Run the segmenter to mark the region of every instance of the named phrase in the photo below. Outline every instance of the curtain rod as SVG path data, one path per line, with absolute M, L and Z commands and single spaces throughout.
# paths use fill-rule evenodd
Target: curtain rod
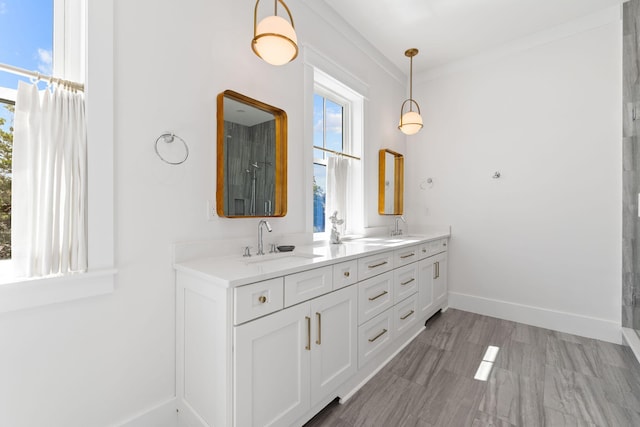
M 324 147 L 319 147 L 314 145 L 313 148 L 319 150 L 327 152 L 340 156 L 342 156 L 358 160 L 361 160 L 361 158 L 340 152 L 329 149 L 323 148 Z
M 37 79 L 39 81 L 48 81 L 52 83 L 56 83 L 68 86 L 69 87 L 84 92 L 84 84 L 78 83 L 41 74 L 42 73 L 27 70 L 9 65 L 0 63 L 0 70 L 23 76 Z

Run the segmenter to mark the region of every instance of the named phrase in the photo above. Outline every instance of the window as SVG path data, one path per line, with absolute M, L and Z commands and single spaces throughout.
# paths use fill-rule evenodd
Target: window
M 362 228 L 362 187 L 360 155 L 362 145 L 360 132 L 356 132 L 354 123 L 362 122 L 362 97 L 338 81 L 318 70 L 314 72 L 313 118 L 313 232 L 317 239 L 325 239 L 331 228 L 328 218 L 337 205 L 342 207 L 338 209 L 338 218 L 346 220 L 343 227 L 339 231 L 343 234 L 355 234 Z M 344 167 L 345 174 L 336 174 L 336 167 Z M 328 178 L 329 174 L 340 179 Z M 342 166 L 335 165 L 342 162 Z M 331 192 L 343 194 L 338 195 Z
M 114 279 L 113 188 L 113 24 L 114 0 L 93 1 L 81 0 L 0 0 L 0 62 L 44 74 L 88 84 L 85 105 L 86 117 L 100 117 L 87 123 L 88 151 L 88 251 L 89 256 L 87 273 L 25 281 L 11 273 L 11 260 L 0 260 L 0 313 L 112 292 Z M 18 77 L 0 70 L 0 99 L 13 103 Z M 5 117 L 0 136 L 7 139 L 11 121 L 7 108 L 0 104 L 0 117 Z M 7 150 L 0 149 L 0 178 L 10 178 L 7 166 Z M 35 33 L 47 34 L 51 48 L 39 39 L 35 40 Z M 24 46 L 19 55 L 11 56 L 20 46 Z M 0 201 L 0 212 L 5 210 Z
M 12 128 L 13 116 L 13 102 L 4 99 L 0 99 L 0 201 L 0 260 L 4 260 L 11 259 L 11 174 L 12 166 L 11 162 L 13 134 Z
M 40 0 L 0 0 L 0 62 L 29 70 L 35 70 L 46 75 L 52 75 L 54 9 L 53 0 L 44 1 Z M 12 253 L 11 228 L 12 144 L 13 142 L 13 109 L 18 81 L 29 81 L 28 78 L 0 71 L 0 260 L 10 260 Z M 29 31 L 20 31 L 27 27 Z M 14 37 L 18 33 L 21 37 Z
M 313 223 L 314 233 L 325 232 L 326 212 L 327 171 L 328 157 L 349 152 L 345 151 L 344 130 L 344 121 L 348 114 L 348 105 L 345 100 L 332 100 L 337 99 L 335 95 L 318 87 L 314 96 L 314 136 L 313 140 L 314 150 L 314 196 Z

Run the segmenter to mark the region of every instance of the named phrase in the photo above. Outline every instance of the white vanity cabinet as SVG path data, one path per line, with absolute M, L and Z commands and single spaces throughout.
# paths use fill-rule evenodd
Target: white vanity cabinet
M 234 345 L 235 419 L 238 426 L 291 425 L 314 405 L 332 392 L 357 370 L 356 312 L 356 288 L 351 286 L 234 328 Z
M 418 301 L 418 312 L 421 317 L 428 316 L 433 310 L 435 306 L 434 293 L 434 287 L 435 265 L 432 259 L 428 258 L 418 262 L 419 268 Z
M 347 398 L 420 332 L 426 319 L 447 304 L 447 237 L 387 248 L 364 249 L 318 262 L 308 262 L 301 256 L 288 268 L 285 261 L 277 260 L 278 265 L 285 265 L 267 273 L 261 268 L 236 280 L 236 272 L 227 258 L 214 265 L 200 259 L 176 266 L 177 301 L 176 324 L 176 389 L 179 427 L 247 426 L 283 426 L 302 425 L 335 397 Z M 257 261 L 234 261 L 239 269 L 255 266 Z M 267 265 L 274 256 L 265 259 Z
M 433 257 L 432 256 L 435 270 L 433 288 L 433 293 L 436 305 L 446 302 L 448 294 L 447 277 L 447 252 L 443 252 L 438 254 Z
M 422 259 L 418 263 L 418 267 L 419 271 L 418 276 L 418 311 L 422 317 L 430 316 L 436 311 L 435 308 L 440 307 L 447 301 L 448 288 L 447 283 L 447 239 L 442 239 L 437 241 L 424 244 L 421 248 L 419 252 Z

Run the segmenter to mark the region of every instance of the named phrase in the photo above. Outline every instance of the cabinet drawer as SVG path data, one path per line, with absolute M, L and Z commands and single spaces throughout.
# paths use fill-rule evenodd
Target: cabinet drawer
M 359 327 L 358 330 L 358 363 L 360 369 L 372 358 L 376 355 L 390 343 L 393 338 L 393 310 L 387 310 Z
M 236 325 L 276 311 L 282 309 L 284 304 L 283 293 L 283 278 L 281 277 L 234 288 L 234 322 Z
M 397 268 L 419 260 L 419 245 L 415 245 L 407 248 L 399 249 L 394 252 L 394 267 Z
M 446 251 L 448 247 L 448 239 L 445 238 L 423 243 L 419 245 L 418 250 L 418 258 L 421 259 Z
M 394 275 L 393 272 L 388 272 L 364 281 L 358 284 L 358 324 L 362 324 L 375 316 L 393 306 L 393 293 L 394 289 L 393 282 Z
M 285 276 L 284 279 L 284 302 L 286 307 L 305 301 L 332 291 L 333 287 L 332 283 L 333 273 L 332 266 L 328 266 Z
M 333 289 L 336 290 L 350 285 L 356 283 L 358 279 L 357 274 L 357 260 L 353 260 L 333 265 Z
M 395 270 L 394 271 L 394 304 L 417 292 L 418 276 L 419 272 L 418 263 L 413 263 Z
M 419 316 L 417 303 L 418 299 L 416 293 L 410 297 L 396 305 L 393 307 L 394 315 L 394 331 L 398 334 L 402 333 L 413 325 L 418 321 Z
M 441 239 L 434 241 L 430 242 L 431 245 L 430 248 L 431 255 L 433 255 L 447 251 L 448 245 L 448 239 Z
M 391 270 L 393 267 L 394 252 L 390 251 L 385 253 L 365 257 L 358 260 L 358 280 L 362 281 L 363 280 L 385 272 Z

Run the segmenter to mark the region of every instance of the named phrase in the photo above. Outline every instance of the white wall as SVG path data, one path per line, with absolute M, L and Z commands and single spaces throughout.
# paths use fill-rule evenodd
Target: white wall
M 304 158 L 302 145 L 311 143 L 303 136 L 303 53 L 294 63 L 275 68 L 259 60 L 251 51 L 254 0 L 215 1 L 205 0 L 115 0 L 115 113 L 116 265 L 118 272 L 114 294 L 0 315 L 0 425 L 15 427 L 78 427 L 114 425 L 136 417 L 140 413 L 160 405 L 164 414 L 175 392 L 174 345 L 175 310 L 174 283 L 170 249 L 172 242 L 224 238 L 254 238 L 258 220 L 206 219 L 206 201 L 215 199 L 216 95 L 228 88 L 287 110 L 289 126 L 289 207 L 287 217 L 270 221 L 278 233 L 299 233 L 305 231 L 304 199 L 312 195 L 303 178 L 312 160 Z M 385 224 L 376 214 L 377 174 L 377 150 L 383 146 L 404 150 L 404 139 L 395 129 L 397 109 L 404 97 L 405 79 L 386 72 L 351 42 L 311 12 L 302 1 L 289 0 L 301 44 L 308 44 L 370 87 L 365 107 L 365 157 L 370 160 L 365 169 L 365 181 L 369 183 L 367 214 L 371 226 Z M 174 167 L 161 162 L 154 153 L 154 140 L 168 129 L 186 140 L 191 152 L 185 165 Z
M 521 41 L 420 78 L 413 91 L 422 108 L 425 127 L 421 133 L 407 141 L 407 218 L 410 224 L 452 224 L 449 277 L 451 306 L 570 332 L 619 342 L 620 338 L 621 272 L 621 15 L 617 8 Z M 434 185 L 422 190 L 418 184 L 431 176 Z M 491 179 L 496 170 L 501 173 L 501 179 Z
M 206 199 L 214 199 L 215 179 L 215 95 L 229 88 L 287 110 L 289 117 L 289 215 L 271 222 L 276 232 L 296 234 L 305 230 L 305 165 L 311 162 L 303 154 L 304 68 L 301 58 L 279 69 L 265 64 L 250 52 L 254 0 L 217 1 L 115 0 L 116 251 L 117 280 L 114 294 L 0 315 L 0 426 L 113 426 L 159 405 L 164 414 L 174 394 L 174 349 L 175 299 L 170 244 L 178 241 L 255 236 L 256 220 L 205 219 Z M 365 180 L 368 184 L 366 213 L 370 227 L 388 223 L 376 215 L 377 149 L 384 147 L 407 153 L 407 207 L 409 223 L 453 224 L 450 274 L 452 291 L 619 322 L 620 206 L 620 27 L 616 23 L 517 54 L 495 63 L 424 83 L 414 91 L 425 114 L 426 128 L 406 145 L 396 128 L 398 108 L 405 97 L 404 80 L 388 74 L 351 41 L 312 13 L 302 0 L 289 0 L 301 43 L 307 43 L 370 87 L 365 107 Z M 167 166 L 154 155 L 153 142 L 167 129 L 186 139 L 192 154 L 182 167 Z M 422 192 L 417 184 L 429 175 L 436 181 L 433 189 Z M 504 174 L 500 181 L 490 179 L 496 169 Z

